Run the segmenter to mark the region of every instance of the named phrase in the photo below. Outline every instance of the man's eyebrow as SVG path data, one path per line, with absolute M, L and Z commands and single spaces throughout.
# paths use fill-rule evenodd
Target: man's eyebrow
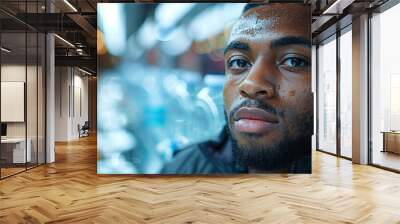
M 249 44 L 245 43 L 246 42 L 237 41 L 233 41 L 231 42 L 230 42 L 224 50 L 224 56 L 228 51 L 233 50 L 235 50 L 250 51 L 250 47 Z
M 302 37 L 293 36 L 289 36 L 287 37 L 282 37 L 271 41 L 271 48 L 276 48 L 283 47 L 289 45 L 302 45 L 306 47 L 311 48 L 311 41 Z

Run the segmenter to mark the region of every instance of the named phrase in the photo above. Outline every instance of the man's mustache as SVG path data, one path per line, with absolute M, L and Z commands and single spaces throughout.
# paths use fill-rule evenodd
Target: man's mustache
M 229 114 L 229 117 L 233 117 L 234 115 L 240 108 L 245 107 L 253 107 L 261 109 L 269 113 L 271 113 L 275 115 L 278 115 L 278 113 L 276 109 L 271 105 L 267 103 L 261 102 L 257 100 L 247 99 L 246 99 L 232 109 Z

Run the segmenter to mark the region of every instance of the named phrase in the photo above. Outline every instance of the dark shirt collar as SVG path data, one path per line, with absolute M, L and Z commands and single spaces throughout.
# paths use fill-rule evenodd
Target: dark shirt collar
M 226 130 L 227 127 L 225 126 L 220 133 L 216 139 L 209 141 L 205 142 L 202 148 L 203 153 L 213 162 L 215 166 L 218 166 L 225 170 L 228 166 L 234 173 L 247 173 L 249 168 L 241 166 L 235 161 L 233 153 L 232 145 L 232 141 Z M 304 156 L 289 164 L 288 169 L 288 173 L 311 173 L 311 148 L 310 150 L 310 154 Z M 274 171 L 268 171 L 267 173 L 274 173 Z

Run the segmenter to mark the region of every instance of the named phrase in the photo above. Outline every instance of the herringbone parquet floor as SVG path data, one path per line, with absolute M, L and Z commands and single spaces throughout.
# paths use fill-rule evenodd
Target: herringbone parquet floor
M 400 175 L 368 166 L 351 165 L 351 162 L 318 152 L 313 153 L 313 175 L 244 175 L 228 177 L 194 177 L 130 176 L 100 176 L 96 174 L 96 138 L 90 137 L 67 144 L 58 144 L 56 148 L 56 163 L 40 167 L 0 181 L 0 223 L 180 223 L 374 223 L 400 223 Z

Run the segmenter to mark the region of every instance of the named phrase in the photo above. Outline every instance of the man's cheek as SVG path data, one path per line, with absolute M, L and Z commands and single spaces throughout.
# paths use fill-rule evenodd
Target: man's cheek
M 233 83 L 231 81 L 227 81 L 225 85 L 223 94 L 224 96 L 224 103 L 225 109 L 229 116 L 229 113 L 228 113 L 231 108 L 232 103 L 235 98 L 235 86 L 231 84 Z
M 301 89 L 303 90 L 297 90 L 297 96 L 291 99 L 286 102 L 286 108 L 284 112 L 284 118 L 289 132 L 295 132 L 299 125 L 300 127 L 303 122 L 306 122 L 308 116 L 313 113 L 313 100 L 310 90 L 306 89 Z
M 284 108 L 281 108 L 284 110 L 284 114 L 287 116 L 291 115 L 292 116 L 296 116 L 300 114 L 302 114 L 310 110 L 312 110 L 312 96 L 311 92 L 307 89 L 292 89 L 288 91 L 286 97 L 285 95 L 286 100 L 284 102 Z

